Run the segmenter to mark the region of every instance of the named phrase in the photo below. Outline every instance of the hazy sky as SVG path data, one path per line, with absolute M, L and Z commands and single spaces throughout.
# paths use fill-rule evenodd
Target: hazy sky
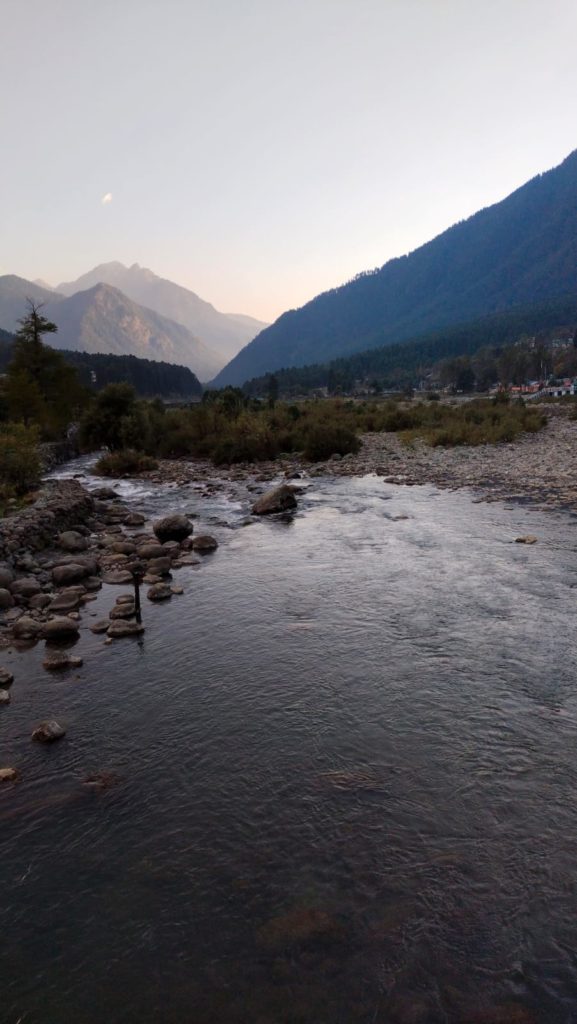
M 73 278 L 103 261 L 138 262 L 191 288 L 223 310 L 271 319 L 326 289 L 417 246 L 457 220 L 501 198 L 535 174 L 556 164 L 577 146 L 577 0 L 96 0 L 0 0 L 0 272 L 45 278 L 53 284 Z

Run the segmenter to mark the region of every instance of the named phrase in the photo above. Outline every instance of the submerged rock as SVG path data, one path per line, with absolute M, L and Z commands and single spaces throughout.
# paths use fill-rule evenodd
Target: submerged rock
M 101 634 L 107 632 L 110 625 L 110 620 L 106 619 L 106 620 L 103 619 L 96 622 L 90 627 L 91 631 L 95 634 Z
M 252 511 L 254 515 L 265 515 L 283 512 L 297 508 L 297 502 L 293 488 L 285 484 L 279 486 L 268 491 L 259 498 L 253 506 Z
M 172 540 L 181 541 L 192 534 L 193 530 L 192 523 L 185 515 L 175 514 L 161 519 L 154 523 L 153 528 L 155 534 L 161 542 Z
M 0 769 L 0 783 L 12 781 L 16 781 L 18 779 L 19 775 L 18 771 L 12 767 L 5 767 Z
M 55 720 L 48 720 L 39 724 L 32 734 L 32 739 L 42 743 L 49 743 L 57 741 L 65 736 L 66 730 Z
M 59 671 L 74 668 L 78 668 L 82 666 L 83 662 L 82 658 L 70 655 L 65 652 L 60 652 L 56 651 L 47 653 L 43 661 L 43 667 L 49 671 Z
M 268 948 L 277 950 L 298 945 L 314 942 L 329 942 L 342 939 L 343 929 L 339 922 L 324 910 L 317 908 L 305 906 L 297 906 L 285 913 L 273 918 L 259 929 L 258 936 L 259 944 Z

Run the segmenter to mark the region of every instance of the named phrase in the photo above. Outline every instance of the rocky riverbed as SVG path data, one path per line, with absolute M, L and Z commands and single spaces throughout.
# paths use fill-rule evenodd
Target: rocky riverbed
M 376 473 L 391 483 L 406 485 L 431 483 L 442 489 L 471 488 L 481 500 L 530 501 L 540 508 L 577 509 L 577 421 L 572 421 L 562 406 L 548 406 L 549 422 L 539 433 L 525 435 L 513 443 L 472 447 L 435 448 L 418 441 L 408 446 L 394 433 L 373 433 L 362 435 L 362 448 L 357 455 L 335 456 L 322 463 L 310 464 L 292 455 L 270 462 L 215 468 L 211 463 L 201 460 L 163 460 L 156 471 L 141 475 L 153 482 L 196 483 L 203 494 L 209 496 L 225 488 L 242 497 L 246 491 L 258 491 L 266 481 L 283 475 L 288 479 L 325 476 L 350 477 Z

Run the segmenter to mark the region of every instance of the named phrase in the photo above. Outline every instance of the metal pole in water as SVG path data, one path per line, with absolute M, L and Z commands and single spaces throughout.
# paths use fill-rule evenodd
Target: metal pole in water
M 142 624 L 142 617 L 140 595 L 140 587 L 144 573 L 144 566 L 140 563 L 133 563 L 131 569 L 133 577 L 134 589 L 134 595 L 135 617 L 138 624 Z

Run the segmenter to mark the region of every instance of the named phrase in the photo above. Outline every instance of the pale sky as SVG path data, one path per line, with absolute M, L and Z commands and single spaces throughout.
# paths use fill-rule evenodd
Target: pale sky
M 452 223 L 501 198 L 535 174 L 557 164 L 577 146 L 577 0 L 54 0 L 0 0 L 0 272 L 57 282 L 75 278 L 101 261 L 137 262 L 196 291 L 222 311 L 246 313 L 269 320 L 325 290 L 416 247 Z

